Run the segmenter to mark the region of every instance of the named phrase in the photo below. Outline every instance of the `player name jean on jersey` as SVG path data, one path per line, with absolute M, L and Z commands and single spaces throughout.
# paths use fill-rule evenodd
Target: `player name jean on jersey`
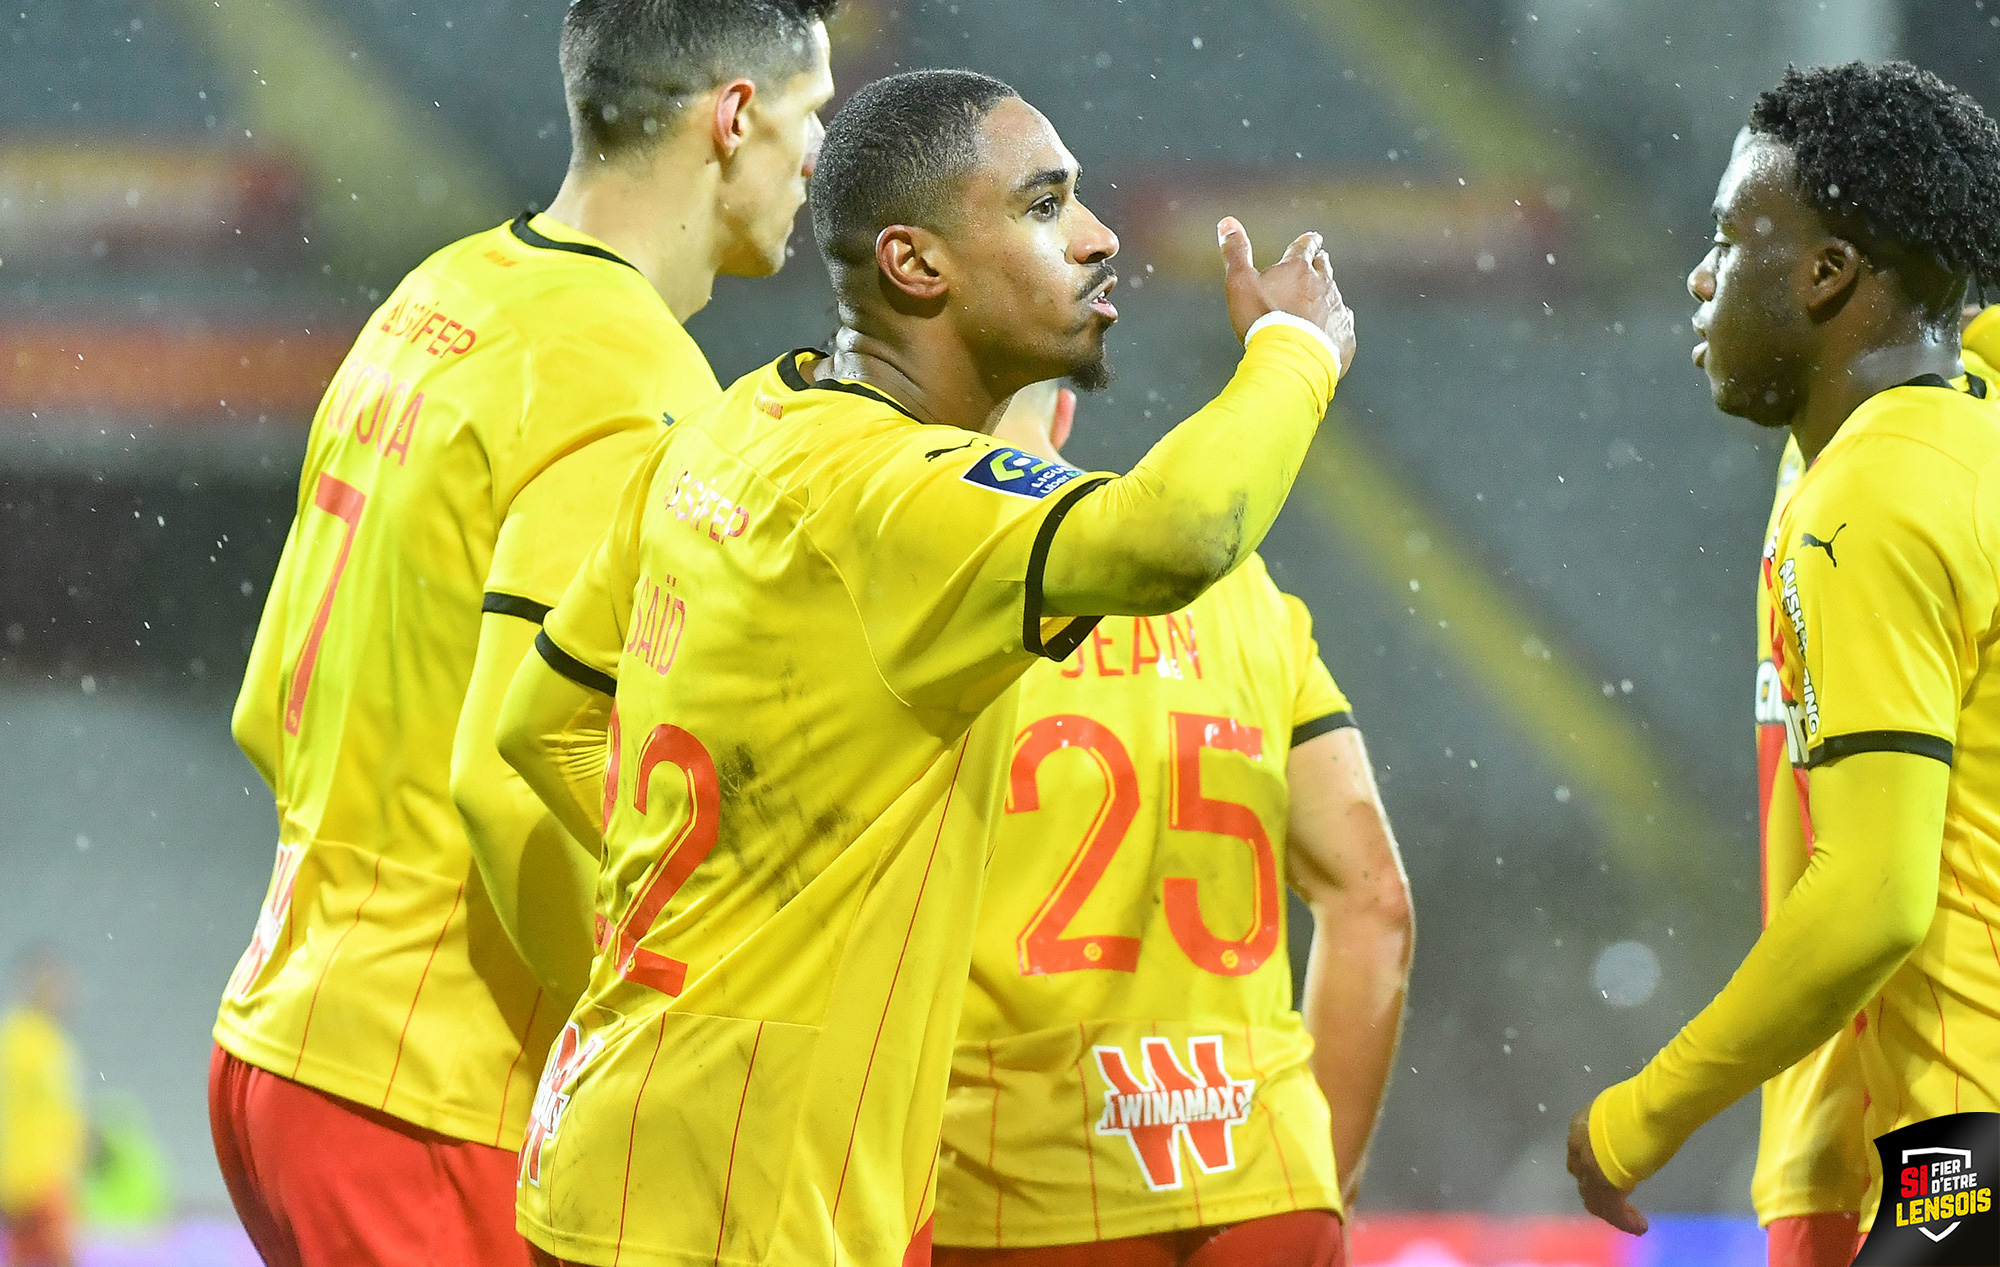
M 1147 671 L 1172 680 L 1201 680 L 1203 676 L 1193 608 L 1162 616 L 1106 617 L 1099 621 L 1088 640 L 1075 651 L 1060 672 L 1063 679 L 1077 679 L 1087 673 L 1096 678 L 1135 677 Z

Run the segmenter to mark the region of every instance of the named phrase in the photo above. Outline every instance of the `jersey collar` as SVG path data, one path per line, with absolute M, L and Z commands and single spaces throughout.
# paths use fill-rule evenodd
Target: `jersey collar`
M 794 392 L 819 391 L 837 391 L 860 396 L 890 407 L 914 421 L 921 422 L 913 413 L 891 396 L 868 384 L 854 380 L 838 379 L 808 379 L 801 367 L 807 359 L 824 359 L 828 354 L 816 348 L 803 348 L 794 350 L 779 358 L 776 368 L 780 379 L 788 389 Z
M 1958 388 L 1953 382 L 1936 373 L 1923 374 L 1897 385 L 1899 387 L 1922 387 L 1941 388 L 1949 390 L 1961 390 L 1976 398 L 1985 399 L 1988 394 L 1988 385 L 1984 379 L 1968 372 L 1964 376 L 1967 385 L 1962 389 Z
M 1968 372 L 1963 377 L 1965 385 L 1961 387 L 1955 382 L 1935 373 L 1923 374 L 1895 385 L 1864 400 L 1841 426 L 1815 460 L 1808 466 L 1800 484 L 1824 465 L 1827 457 L 1848 437 L 1857 433 L 1856 420 L 1867 421 L 1863 412 L 1889 392 L 1906 388 L 1939 388 L 1968 395 L 1977 399 L 1987 399 L 1990 394 L 1989 383 L 1983 378 Z
M 563 251 L 601 259 L 639 271 L 636 266 L 609 249 L 587 242 L 564 241 L 548 237 L 531 227 L 532 212 L 523 211 L 509 225 L 509 230 L 515 238 L 525 244 L 539 249 Z

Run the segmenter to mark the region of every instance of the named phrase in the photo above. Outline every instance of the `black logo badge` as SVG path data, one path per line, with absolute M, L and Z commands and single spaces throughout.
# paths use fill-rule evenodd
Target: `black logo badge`
M 1809 548 L 1820 548 L 1826 552 L 1830 561 L 1837 567 L 1838 563 L 1834 553 L 1834 544 L 1840 534 L 1848 525 L 1844 523 L 1835 532 L 1831 538 L 1822 540 L 1810 532 L 1802 532 L 1800 540 L 1803 546 Z
M 2000 1264 L 2000 1210 L 1995 1207 L 1995 1187 L 2000 1181 L 2000 1112 L 1967 1112 L 1929 1119 L 1880 1136 L 1875 1141 L 1882 1165 L 1883 1191 L 1874 1223 L 1854 1267 L 1995 1267 Z
M 936 449 L 925 454 L 926 461 L 933 461 L 939 457 L 947 454 L 962 451 L 977 443 L 976 439 L 969 439 L 963 444 Z

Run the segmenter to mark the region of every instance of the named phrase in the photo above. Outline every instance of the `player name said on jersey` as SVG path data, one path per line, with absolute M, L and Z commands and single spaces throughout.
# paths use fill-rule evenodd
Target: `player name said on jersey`
M 563 1020 L 516 957 L 472 874 L 472 855 L 448 788 L 454 731 L 477 647 L 484 595 L 496 592 L 529 611 L 552 604 L 605 526 L 616 491 L 662 430 L 661 414 L 688 412 L 720 391 L 701 354 L 638 270 L 544 217 L 526 218 L 448 246 L 409 274 L 371 318 L 326 393 L 312 427 L 297 513 L 271 590 L 237 708 L 236 736 L 274 787 L 282 815 L 274 875 L 217 1017 L 216 1041 L 245 1061 L 443 1134 L 509 1148 L 518 1146 L 534 1096 L 535 1074 Z
M 1080 1243 L 1228 1222 L 1303 1208 L 1340 1208 L 1326 1105 L 1306 1063 L 1312 1045 L 1295 1011 L 1283 939 L 1287 761 L 1294 737 L 1347 722 L 1350 708 L 1320 661 L 1303 604 L 1279 592 L 1256 557 L 1186 610 L 1159 618 L 1107 617 L 1066 663 L 1035 666 L 1023 681 L 1007 797 L 984 900 L 947 1108 L 939 1173 L 938 1242 L 989 1247 Z
M 1856 1020 L 1869 1137 L 1945 1114 L 2000 1109 L 2000 855 L 2000 683 L 1989 662 L 2000 634 L 2000 578 L 1993 563 L 2000 540 L 2000 409 L 1982 379 L 1930 379 L 1884 391 L 1862 404 L 1800 480 L 1781 512 L 1766 557 L 1763 577 L 1774 616 L 1773 658 L 1782 690 L 1793 764 L 1800 770 L 1860 753 L 1897 752 L 1951 764 L 1936 914 L 1927 937 Z M 1871 1166 L 1870 1194 L 1880 1191 L 1880 1168 Z

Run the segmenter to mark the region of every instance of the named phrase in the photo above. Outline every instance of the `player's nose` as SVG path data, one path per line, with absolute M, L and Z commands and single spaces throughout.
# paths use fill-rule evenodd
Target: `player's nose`
M 1714 252 L 1712 248 L 1688 275 L 1686 284 L 1690 295 L 1702 304 L 1713 301 L 1715 291 Z
M 1116 234 L 1079 201 L 1076 205 L 1079 214 L 1076 221 L 1076 232 L 1071 241 L 1071 258 L 1077 263 L 1091 265 L 1110 259 L 1117 254 L 1120 244 Z
M 826 129 L 816 111 L 809 119 L 806 145 L 801 168 L 802 177 L 809 181 L 813 176 L 823 143 Z

